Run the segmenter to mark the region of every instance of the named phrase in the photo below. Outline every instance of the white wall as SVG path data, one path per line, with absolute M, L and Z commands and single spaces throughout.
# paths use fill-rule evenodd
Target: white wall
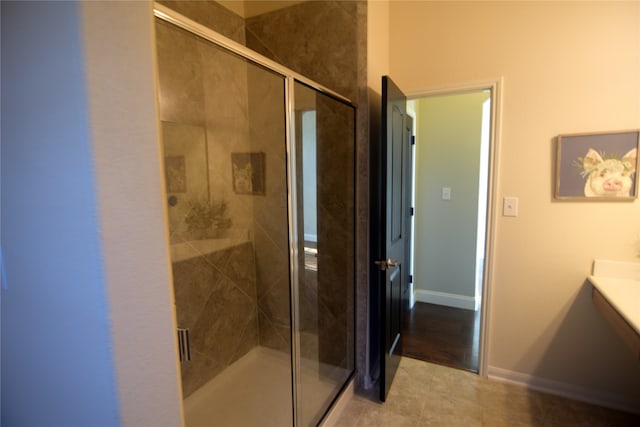
M 415 167 L 416 181 L 414 260 L 414 283 L 417 300 L 471 309 L 475 307 L 476 246 L 478 214 L 482 106 L 489 93 L 478 92 L 439 96 L 432 96 L 417 100 L 418 106 Z M 451 190 L 451 200 L 442 200 L 442 190 L 445 186 Z
M 2 423 L 8 425 L 175 426 L 182 424 L 167 243 L 156 108 L 153 23 L 151 2 L 2 2 L 2 136 L 2 242 L 5 253 L 9 288 L 2 291 Z
M 504 195 L 520 197 L 520 215 L 515 218 L 497 217 L 490 310 L 489 363 L 490 373 L 559 390 L 582 398 L 630 406 L 640 401 L 640 371 L 636 360 L 592 307 L 589 286 L 585 281 L 594 258 L 637 261 L 637 243 L 640 232 L 640 203 L 561 203 L 552 201 L 554 137 L 564 133 L 640 128 L 640 2 L 415 2 L 395 1 L 390 3 L 390 73 L 404 91 L 414 93 L 431 88 L 504 77 L 498 179 L 498 205 Z

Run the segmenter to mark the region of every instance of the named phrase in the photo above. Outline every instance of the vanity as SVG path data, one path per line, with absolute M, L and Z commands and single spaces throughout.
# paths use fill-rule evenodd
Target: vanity
M 640 361 L 640 263 L 599 260 L 594 260 L 593 274 L 587 278 L 593 286 L 592 299 L 594 306 L 633 352 L 636 358 Z

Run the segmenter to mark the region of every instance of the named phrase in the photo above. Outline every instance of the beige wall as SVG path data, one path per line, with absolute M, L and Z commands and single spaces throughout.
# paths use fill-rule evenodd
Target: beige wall
M 389 70 L 389 1 L 375 1 L 369 0 L 367 3 L 367 78 L 369 87 L 380 95 L 381 87 L 381 77 L 388 74 Z
M 307 0 L 280 0 L 276 1 L 264 0 L 218 0 L 217 2 L 243 18 L 247 18 L 289 7 Z
M 160 160 L 159 125 L 156 103 L 154 31 L 151 2 L 83 2 L 79 24 L 83 29 L 83 36 L 92 148 L 95 156 L 94 164 L 97 183 L 94 196 L 98 202 L 99 235 L 108 303 L 120 417 L 123 426 L 181 426 L 181 397 L 179 389 L 172 288 L 170 274 L 162 168 Z
M 520 210 L 518 218 L 497 217 L 490 310 L 489 373 L 595 400 L 631 405 L 640 399 L 640 368 L 633 357 L 594 310 L 590 301 L 589 286 L 585 281 L 594 258 L 637 261 L 637 246 L 640 235 L 640 203 L 561 203 L 552 201 L 554 137 L 561 133 L 616 130 L 640 127 L 640 2 L 570 2 L 452 3 L 391 1 L 390 6 L 390 72 L 396 82 L 409 94 L 430 88 L 504 77 L 496 207 L 504 196 L 520 197 Z

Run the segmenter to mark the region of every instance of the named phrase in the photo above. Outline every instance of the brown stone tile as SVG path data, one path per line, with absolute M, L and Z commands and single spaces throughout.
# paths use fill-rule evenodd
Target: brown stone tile
M 201 312 L 213 289 L 211 284 L 216 282 L 219 278 L 219 273 L 213 270 L 209 264 L 205 262 L 202 257 L 198 257 L 172 264 L 177 321 L 179 328 L 193 328 L 199 317 Z
M 239 288 L 253 300 L 257 299 L 255 264 L 253 247 L 251 242 L 246 242 L 223 251 L 228 254 L 224 263 L 221 267 L 223 273 Z
M 238 332 L 244 330 L 248 325 L 256 321 L 255 313 L 256 309 L 255 302 L 239 291 L 229 279 L 223 276 L 214 285 L 214 289 L 206 303 L 198 320 L 192 330 L 192 345 L 196 350 L 206 354 L 214 360 L 218 360 L 225 364 L 233 363 L 233 356 L 240 346 L 242 337 Z
M 290 295 L 289 281 L 284 279 L 279 279 L 274 281 L 274 284 L 269 291 L 258 298 L 258 305 L 262 313 L 270 319 L 272 323 L 279 325 L 290 325 Z
M 240 43 L 244 43 L 244 19 L 216 2 L 211 0 L 191 1 L 193 0 L 159 0 L 159 3 L 163 4 L 181 14 L 226 36 Z
M 357 90 L 357 55 L 355 55 L 357 45 L 355 20 L 353 14 L 347 12 L 338 1 L 313 1 L 299 4 L 280 10 L 246 19 L 247 39 L 248 47 L 255 49 L 294 70 L 355 100 Z
M 290 353 L 291 351 L 290 329 L 288 327 L 275 325 L 260 309 L 258 314 L 259 318 L 259 325 L 260 345 L 273 349 Z

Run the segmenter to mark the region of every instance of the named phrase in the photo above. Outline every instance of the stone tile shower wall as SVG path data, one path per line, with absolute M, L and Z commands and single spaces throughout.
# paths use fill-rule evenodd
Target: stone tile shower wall
M 317 166 L 319 173 L 317 179 L 318 227 L 317 304 L 322 315 L 318 319 L 318 359 L 325 365 L 343 368 L 349 370 L 353 369 L 354 351 L 354 272 L 355 245 L 354 234 L 354 186 L 349 184 L 353 182 L 355 172 L 354 167 L 353 132 L 355 125 L 355 118 L 350 112 L 350 108 L 326 96 L 318 96 L 316 105 L 317 111 Z
M 191 335 L 191 361 L 181 363 L 181 371 L 184 397 L 188 396 L 252 349 L 259 343 L 258 332 L 258 316 L 254 251 L 251 242 L 246 242 L 216 252 L 173 263 L 173 272 L 177 321 L 180 328 L 189 328 Z
M 245 20 L 210 0 L 194 2 L 161 0 L 160 2 L 182 14 L 277 61 L 311 78 L 365 106 L 367 102 L 366 67 L 366 25 L 366 2 L 354 1 L 313 1 Z M 278 150 L 269 145 L 279 138 L 271 120 L 282 120 L 282 115 L 254 102 L 265 95 L 259 91 L 276 89 L 259 89 L 252 72 L 248 70 L 245 98 L 251 100 L 234 111 L 232 106 L 225 104 L 227 121 L 210 123 L 203 117 L 198 122 L 207 127 L 206 135 L 208 147 L 218 142 L 232 141 L 234 124 L 244 117 L 255 121 L 251 127 L 239 131 L 242 136 L 235 141 L 249 150 L 266 152 L 267 189 L 265 197 L 243 196 L 251 202 L 239 204 L 233 215 L 234 228 L 228 232 L 233 236 L 241 235 L 246 229 L 254 246 L 255 279 L 258 317 L 258 334 L 260 345 L 289 352 L 290 343 L 289 274 L 287 258 L 278 255 L 288 253 L 288 241 L 286 220 L 286 191 L 284 169 L 277 166 L 284 163 L 284 137 L 280 136 Z M 358 289 L 365 288 L 358 297 L 358 325 L 366 319 L 366 270 L 360 271 L 366 264 L 367 197 L 368 127 L 367 108 L 358 109 L 358 228 L 365 231 L 358 232 Z M 209 152 L 209 167 L 214 174 L 230 163 L 212 148 Z M 176 120 L 189 112 L 169 108 L 162 120 Z M 176 45 L 174 62 L 184 62 L 189 51 Z M 203 95 L 187 92 L 175 94 L 199 102 Z M 231 184 L 211 185 L 212 194 L 218 194 Z M 230 177 L 230 173 L 223 172 L 211 182 L 221 183 Z M 184 69 L 179 78 L 188 78 L 190 72 L 196 75 L 201 71 Z M 233 93 L 218 93 L 217 100 L 229 100 Z M 318 294 L 311 298 L 302 304 L 318 304 Z M 339 319 L 339 315 L 332 317 L 331 322 L 349 322 L 354 319 Z M 322 357 L 328 362 L 335 362 L 329 353 Z M 331 335 L 327 333 L 321 340 L 330 341 Z M 325 331 L 330 331 L 335 324 L 324 326 Z M 231 124 L 228 135 L 224 129 L 227 124 Z M 303 317 L 303 323 L 314 324 L 316 319 L 306 322 Z M 240 215 L 251 212 L 250 218 Z M 353 333 L 354 328 L 351 324 L 348 329 Z M 208 109 L 207 116 L 214 112 Z
M 247 73 L 246 65 L 236 58 L 185 32 L 172 27 L 164 22 L 157 25 L 157 42 L 159 74 L 160 115 L 162 121 L 184 126 L 196 126 L 204 129 L 206 147 L 205 151 L 208 174 L 201 179 L 207 181 L 209 203 L 214 206 L 224 202 L 227 209 L 226 218 L 230 220 L 230 226 L 218 231 L 217 235 L 208 236 L 201 230 L 197 233 L 182 226 L 189 211 L 204 204 L 201 199 L 194 200 L 189 193 L 168 193 L 169 197 L 174 197 L 174 203 L 169 205 L 170 239 L 172 244 L 207 237 L 229 237 L 246 240 L 251 237 L 253 225 L 253 213 L 252 198 L 234 193 L 232 187 L 231 152 L 249 152 Z M 187 182 L 187 188 L 193 188 L 193 183 Z M 208 230 L 209 235 L 217 230 Z
M 366 266 L 368 218 L 368 117 L 366 108 L 359 108 L 357 114 L 357 172 L 353 170 L 354 157 L 341 154 L 340 149 L 350 146 L 352 135 L 331 135 L 332 127 L 318 123 L 318 171 L 325 167 L 327 172 L 318 177 L 318 216 L 326 218 L 318 226 L 318 233 L 324 233 L 324 240 L 318 248 L 318 271 L 306 271 L 300 291 L 302 357 L 317 357 L 327 365 L 346 367 L 347 361 L 343 360 L 345 345 L 354 339 L 354 320 L 345 304 L 353 304 L 355 296 L 352 289 L 344 289 L 344 283 L 351 283 L 354 279 L 353 260 L 358 256 L 358 298 L 358 327 L 365 332 L 367 319 L 367 287 Z M 366 1 L 309 1 L 246 19 L 246 46 L 341 94 L 363 106 L 367 104 L 366 61 Z M 349 189 L 340 186 L 340 177 L 345 183 L 352 179 L 357 174 L 357 205 L 345 207 L 334 204 L 337 199 L 353 200 L 353 193 L 347 194 Z M 348 244 L 345 233 L 352 237 L 355 224 L 351 215 L 357 209 L 357 243 L 351 240 Z M 328 113 L 333 106 L 318 105 L 318 116 L 321 121 L 320 109 Z M 347 346 L 347 360 L 353 360 L 353 348 Z M 312 317 L 308 315 L 319 310 L 326 315 Z M 358 352 L 359 360 L 364 360 L 367 351 Z M 354 129 L 356 125 L 345 128 L 334 122 L 339 129 Z M 328 123 L 337 118 L 325 116 Z M 359 339 L 367 339 L 363 333 Z M 341 172 L 350 176 L 340 176 Z
M 241 44 L 245 45 L 245 23 L 244 19 L 223 6 L 212 0 L 156 0 L 166 6 L 188 18 L 217 32 Z
M 358 2 L 329 0 L 304 2 L 289 7 L 246 19 L 246 45 L 250 48 L 355 101 L 358 95 L 358 84 L 357 26 Z
M 356 364 L 359 387 L 366 387 L 366 376 L 368 300 L 368 274 L 369 184 L 368 177 L 370 122 L 369 110 L 370 100 L 367 78 L 367 1 L 324 0 L 320 1 L 309 1 L 246 19 L 246 45 L 254 50 L 352 100 L 358 105 L 356 124 L 356 225 L 355 257 L 357 266 L 356 277 L 356 328 L 360 332 L 356 336 Z M 317 305 L 315 290 L 310 288 L 307 293 L 308 298 L 301 304 Z M 303 327 L 314 323 L 318 319 L 304 319 L 305 310 L 301 307 Z M 305 283 L 315 284 L 315 272 L 311 272 Z M 381 82 L 370 82 L 378 91 Z M 303 352 L 311 347 L 303 346 Z
M 250 237 L 253 233 L 253 208 L 251 196 L 235 195 L 232 190 L 231 161 L 230 152 L 249 152 L 247 73 L 245 64 L 192 36 L 161 21 L 157 26 L 160 107 L 166 159 L 183 154 L 186 171 L 186 184 L 184 189 L 167 184 L 168 197 L 174 199 L 168 205 L 171 245 L 210 238 L 226 238 L 229 247 L 210 253 L 204 252 L 188 259 L 172 262 L 178 327 L 190 329 L 192 361 L 181 363 L 183 390 L 185 398 L 228 366 L 259 344 L 255 253 Z M 228 207 L 227 217 L 231 222 L 231 226 L 218 231 L 211 226 L 193 228 L 187 220 L 197 207 L 195 200 L 204 203 L 224 202 Z M 197 158 L 200 175 L 195 176 L 193 158 Z
M 271 99 L 283 90 L 283 86 L 278 86 L 264 75 L 264 70 L 249 69 L 246 79 L 247 92 L 242 99 L 248 99 L 248 110 L 242 118 L 251 124 L 242 129 L 232 125 L 240 119 L 224 112 L 220 123 L 211 123 L 212 129 L 216 129 L 215 135 L 208 133 L 208 139 L 213 150 L 224 151 L 221 144 L 234 139 L 230 132 L 248 133 L 245 137 L 248 151 L 265 153 L 266 171 L 266 195 L 258 197 L 244 196 L 251 204 L 251 238 L 255 246 L 255 255 L 259 313 L 259 328 L 260 344 L 270 348 L 290 352 L 290 295 L 288 255 L 288 235 L 287 212 L 285 139 L 283 124 L 284 100 L 280 109 L 264 103 L 264 99 Z M 195 2 L 162 0 L 161 2 L 176 11 L 240 43 L 245 44 L 245 20 L 213 1 L 201 1 Z M 230 165 L 223 153 L 210 153 L 210 167 L 213 172 L 212 186 L 230 188 L 230 183 L 224 182 L 231 174 L 224 169 Z M 215 99 L 233 101 L 229 96 L 221 94 Z M 247 213 L 249 205 L 240 210 Z M 240 200 L 237 206 L 243 206 Z
M 165 155 L 176 156 L 185 144 L 184 140 L 197 138 L 207 147 L 201 150 L 206 159 L 206 177 L 210 200 L 226 202 L 231 226 L 219 232 L 194 230 L 184 223 L 194 206 L 190 201 L 193 177 L 187 172 L 187 192 L 173 192 L 168 184 L 168 196 L 175 199 L 168 205 L 171 245 L 213 237 L 229 239 L 234 246 L 223 250 L 173 262 L 173 269 L 178 327 L 191 330 L 192 361 L 181 364 L 184 397 L 188 396 L 254 347 L 260 345 L 286 352 L 290 351 L 290 315 L 286 163 L 284 121 L 284 85 L 282 79 L 262 69 L 251 66 L 168 24 L 160 22 L 157 27 L 160 104 L 160 117 L 166 130 Z M 265 195 L 236 194 L 233 190 L 231 153 L 264 152 L 265 166 Z M 164 2 L 170 7 L 239 41 L 244 41 L 244 21 L 240 18 L 231 26 L 214 2 Z M 243 29 L 241 38 L 237 29 Z M 274 106 L 273 99 L 281 103 Z
M 284 82 L 261 69 L 251 68 L 248 75 L 250 130 L 251 151 L 264 152 L 266 165 L 266 190 L 264 196 L 254 197 L 253 202 L 254 237 L 259 316 L 259 328 L 260 344 L 273 349 L 290 352 L 291 344 L 290 316 L 290 288 L 288 255 L 289 251 L 285 136 L 283 123 L 285 107 L 284 100 L 278 107 L 267 101 L 284 95 Z

